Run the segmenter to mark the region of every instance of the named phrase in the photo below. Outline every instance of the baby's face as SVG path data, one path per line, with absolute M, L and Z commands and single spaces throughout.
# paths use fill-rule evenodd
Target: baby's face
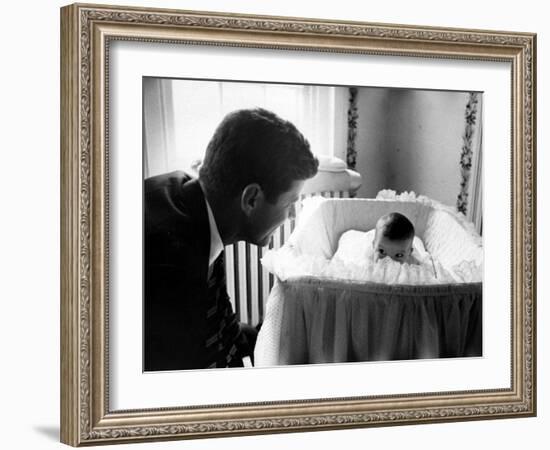
M 393 260 L 402 263 L 407 262 L 412 252 L 412 247 L 413 239 L 397 240 L 391 240 L 383 236 L 377 236 L 373 242 L 374 250 L 374 257 L 376 261 L 385 257 L 389 257 Z

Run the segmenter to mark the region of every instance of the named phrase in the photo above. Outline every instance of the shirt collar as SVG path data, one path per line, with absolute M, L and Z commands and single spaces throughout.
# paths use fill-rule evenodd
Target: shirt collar
M 223 250 L 224 246 L 216 224 L 214 216 L 208 201 L 205 195 L 205 201 L 207 209 L 209 223 L 210 233 L 210 242 L 209 263 L 210 267 Z

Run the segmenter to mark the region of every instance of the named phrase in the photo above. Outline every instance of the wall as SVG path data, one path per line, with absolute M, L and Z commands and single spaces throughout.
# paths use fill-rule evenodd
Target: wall
M 359 116 L 356 146 L 358 154 L 357 159 L 357 170 L 363 175 L 363 184 L 359 192 L 360 197 L 374 197 L 380 189 L 392 189 L 398 191 L 411 191 L 428 196 L 450 205 L 455 205 L 459 193 L 460 173 L 459 163 L 465 124 L 464 113 L 468 98 L 468 93 L 393 89 L 362 88 L 358 90 L 358 112 Z
M 356 141 L 357 158 L 356 163 L 356 169 L 362 176 L 362 184 L 357 196 L 367 198 L 375 197 L 378 191 L 390 187 L 387 183 L 387 174 L 390 164 L 387 151 L 386 126 L 387 103 L 389 91 L 385 89 L 359 88 L 357 98 L 357 109 L 358 117 Z
M 0 335 L 2 364 L 0 372 L 2 447 L 8 449 L 64 449 L 58 442 L 59 402 L 59 281 L 59 158 L 59 8 L 65 1 L 30 1 L 24 3 L 8 2 L 3 7 L 5 20 L 1 29 L 3 62 L 0 83 L 4 87 L 0 109 L 2 127 L 0 192 L 2 204 L 2 219 L 0 223 Z M 254 0 L 117 0 L 112 3 L 206 10 L 236 11 L 251 13 L 379 22 L 452 26 L 457 27 L 538 32 L 538 100 L 539 194 L 538 229 L 550 229 L 550 214 L 543 196 L 550 191 L 549 166 L 549 149 L 550 97 L 546 80 L 550 79 L 548 16 L 544 3 L 533 0 L 494 3 L 465 0 L 459 2 L 397 1 L 360 3 L 350 0 L 319 2 L 272 0 L 261 2 Z M 539 402 L 537 418 L 425 425 L 232 438 L 112 447 L 118 449 L 253 449 L 412 448 L 456 450 L 491 448 L 506 449 L 546 449 L 550 426 L 548 377 L 550 333 L 546 323 L 550 313 L 548 282 L 542 278 L 550 271 L 549 260 L 543 257 L 550 242 L 549 233 L 539 233 L 538 286 L 538 338 Z

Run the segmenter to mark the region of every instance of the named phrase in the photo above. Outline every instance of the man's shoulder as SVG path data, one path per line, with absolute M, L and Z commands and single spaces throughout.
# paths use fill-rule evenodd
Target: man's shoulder
M 204 197 L 198 180 L 182 171 L 177 171 L 145 179 L 144 196 L 144 204 L 145 234 L 147 238 L 155 236 L 163 242 L 177 243 L 176 247 L 191 245 L 194 240 L 208 239 L 208 219 Z
M 162 222 L 165 220 L 191 221 L 196 218 L 202 216 L 202 213 L 206 214 L 203 194 L 197 179 L 192 177 L 183 171 L 175 171 L 168 173 L 159 175 L 145 179 L 144 184 L 144 204 L 146 219 L 153 219 L 154 222 Z
M 187 183 L 194 179 L 192 176 L 183 171 L 174 171 L 167 173 L 161 174 L 149 177 L 144 180 L 144 192 L 146 196 L 161 190 L 165 190 L 170 187 L 175 188 L 180 188 Z

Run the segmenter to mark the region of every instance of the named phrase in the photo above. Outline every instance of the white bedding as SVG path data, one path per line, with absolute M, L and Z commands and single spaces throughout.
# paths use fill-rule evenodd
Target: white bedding
M 296 228 L 283 248 L 267 252 L 261 263 L 277 277 L 267 302 L 264 320 L 255 348 L 255 365 L 268 366 L 292 363 L 348 360 L 348 350 L 341 350 L 328 357 L 326 336 L 333 336 L 338 343 L 349 342 L 338 338 L 366 329 L 347 322 L 372 317 L 385 317 L 381 330 L 396 328 L 405 316 L 417 324 L 410 333 L 403 332 L 404 343 L 422 342 L 418 349 L 430 349 L 434 354 L 390 352 L 391 344 L 375 348 L 361 360 L 438 356 L 441 351 L 433 347 L 438 341 L 438 327 L 443 326 L 447 331 L 456 328 L 458 335 L 468 336 L 457 324 L 466 324 L 468 329 L 479 330 L 478 325 L 469 328 L 470 321 L 477 322 L 474 305 L 480 309 L 483 259 L 482 239 L 465 217 L 450 208 L 432 200 L 409 193 L 398 195 L 390 191 L 382 191 L 376 199 L 329 199 L 313 198 L 303 208 Z M 365 264 L 365 256 L 369 245 L 364 233 L 373 229 L 379 217 L 394 210 L 409 217 L 425 249 L 417 239 L 415 250 L 420 265 L 402 264 L 385 257 L 374 264 Z M 307 358 L 294 358 L 296 346 L 320 342 L 316 347 L 324 355 L 313 357 L 309 348 Z M 300 342 L 297 331 L 320 332 Z M 306 316 L 311 318 L 311 327 L 301 328 L 302 320 Z M 479 335 L 473 347 L 478 354 L 481 341 Z M 470 354 L 459 349 L 450 356 Z M 387 355 L 377 354 L 382 349 L 388 350 Z M 367 315 L 359 313 L 370 308 Z M 463 342 L 453 338 L 454 344 Z M 388 320 L 398 322 L 387 325 Z M 342 245 L 338 253 L 339 240 Z
M 395 196 L 390 199 L 388 191 L 382 191 L 382 197 L 375 199 L 348 199 L 334 200 L 315 198 L 305 205 L 296 229 L 283 248 L 267 252 L 261 263 L 282 281 L 302 277 L 388 284 L 421 285 L 478 282 L 482 281 L 483 251 L 481 238 L 463 216 L 448 207 L 425 197 L 417 197 L 407 193 L 406 197 Z M 404 214 L 413 222 L 417 235 L 415 239 L 415 256 L 419 261 L 420 265 L 402 264 L 387 258 L 369 264 L 368 259 L 372 238 L 366 233 L 373 229 L 379 217 L 390 211 L 397 211 Z

